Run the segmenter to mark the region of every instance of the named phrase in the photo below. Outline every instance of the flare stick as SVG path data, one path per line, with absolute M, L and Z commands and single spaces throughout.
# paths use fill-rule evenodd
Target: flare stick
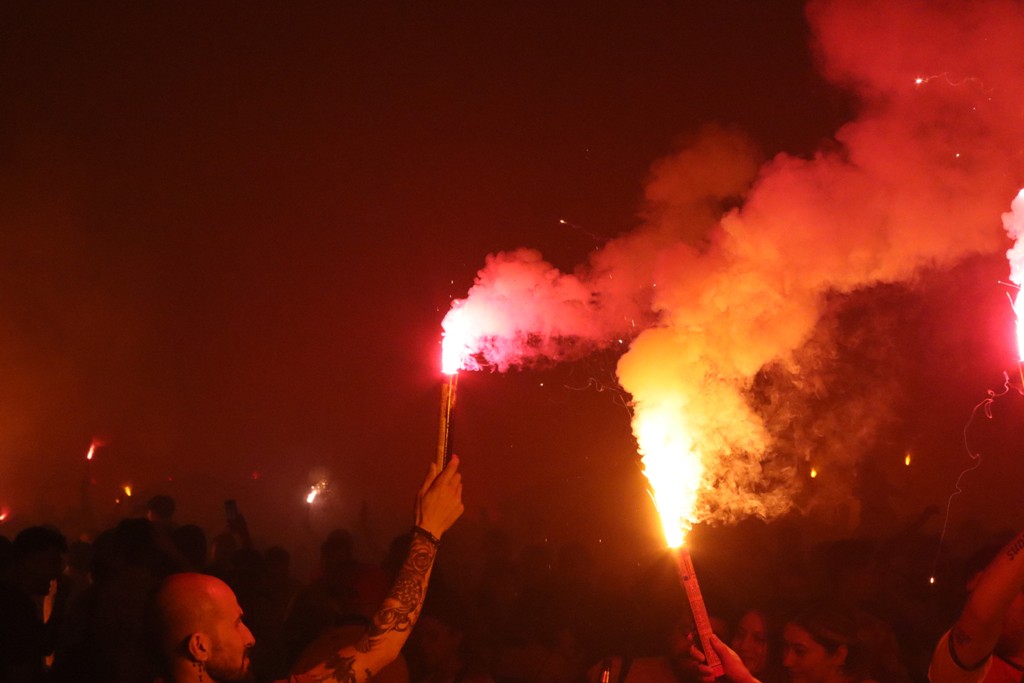
M 724 676 L 724 669 L 719 657 L 711 645 L 710 638 L 712 631 L 710 622 L 690 556 L 685 547 L 676 548 L 678 566 L 681 584 L 685 591 L 693 617 L 699 640 L 700 648 L 704 654 L 708 665 L 716 677 Z
M 451 442 L 458 373 L 446 374 L 446 378 L 442 385 L 439 428 L 436 461 L 439 472 L 447 465 L 452 455 L 452 446 Z

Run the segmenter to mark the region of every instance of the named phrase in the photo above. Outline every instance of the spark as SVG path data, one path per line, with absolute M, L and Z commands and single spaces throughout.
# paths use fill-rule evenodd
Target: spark
M 817 477 L 818 473 L 817 469 L 812 467 L 810 471 L 810 476 L 812 479 Z
M 928 76 L 918 76 L 914 78 L 914 84 L 919 87 L 929 83 L 933 80 L 938 79 L 944 80 L 946 84 L 951 87 L 958 88 L 970 85 L 974 86 L 984 93 L 991 93 L 991 89 L 979 78 L 974 76 L 966 76 L 959 80 L 956 80 L 950 76 L 949 72 L 944 72 Z
M 935 580 L 936 581 L 934 576 L 931 576 L 929 579 L 929 583 L 933 585 L 935 584 Z
M 904 461 L 905 465 L 909 467 L 911 464 L 911 454 L 908 452 L 905 457 Z
M 132 495 L 132 485 L 129 483 L 125 483 L 122 488 L 124 492 L 127 497 L 131 497 Z
M 328 483 L 326 479 L 320 479 L 310 487 L 305 499 L 308 505 L 312 505 L 318 497 L 327 492 L 328 488 Z

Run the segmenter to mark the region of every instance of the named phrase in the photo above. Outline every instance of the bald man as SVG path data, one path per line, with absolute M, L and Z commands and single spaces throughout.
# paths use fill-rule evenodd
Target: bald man
M 458 458 L 454 458 L 439 475 L 433 464 L 417 495 L 413 539 L 405 562 L 390 592 L 374 616 L 372 625 L 360 640 L 339 650 L 325 660 L 304 671 L 295 673 L 288 679 L 290 683 L 362 683 L 397 657 L 419 615 L 436 555 L 439 540 L 463 512 L 461 476 L 458 472 Z M 219 579 L 203 574 L 176 574 L 165 580 L 156 597 L 161 652 L 168 683 L 219 683 L 253 681 L 249 653 L 256 641 L 243 620 L 243 613 L 232 590 Z

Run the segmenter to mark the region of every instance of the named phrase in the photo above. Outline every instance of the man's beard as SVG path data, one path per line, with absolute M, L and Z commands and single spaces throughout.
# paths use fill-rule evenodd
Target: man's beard
M 215 658 L 209 661 L 206 666 L 206 670 L 211 680 L 223 683 L 254 683 L 255 677 L 252 668 L 250 654 L 252 649 L 247 649 L 244 654 L 241 662 L 237 665 L 219 661 Z

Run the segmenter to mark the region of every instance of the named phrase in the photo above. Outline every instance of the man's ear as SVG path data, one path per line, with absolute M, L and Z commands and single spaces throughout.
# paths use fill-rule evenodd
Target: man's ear
M 187 649 L 190 656 L 194 661 L 203 662 L 207 661 L 210 657 L 212 653 L 212 644 L 209 637 L 203 633 L 198 632 L 190 635 L 187 641 Z

